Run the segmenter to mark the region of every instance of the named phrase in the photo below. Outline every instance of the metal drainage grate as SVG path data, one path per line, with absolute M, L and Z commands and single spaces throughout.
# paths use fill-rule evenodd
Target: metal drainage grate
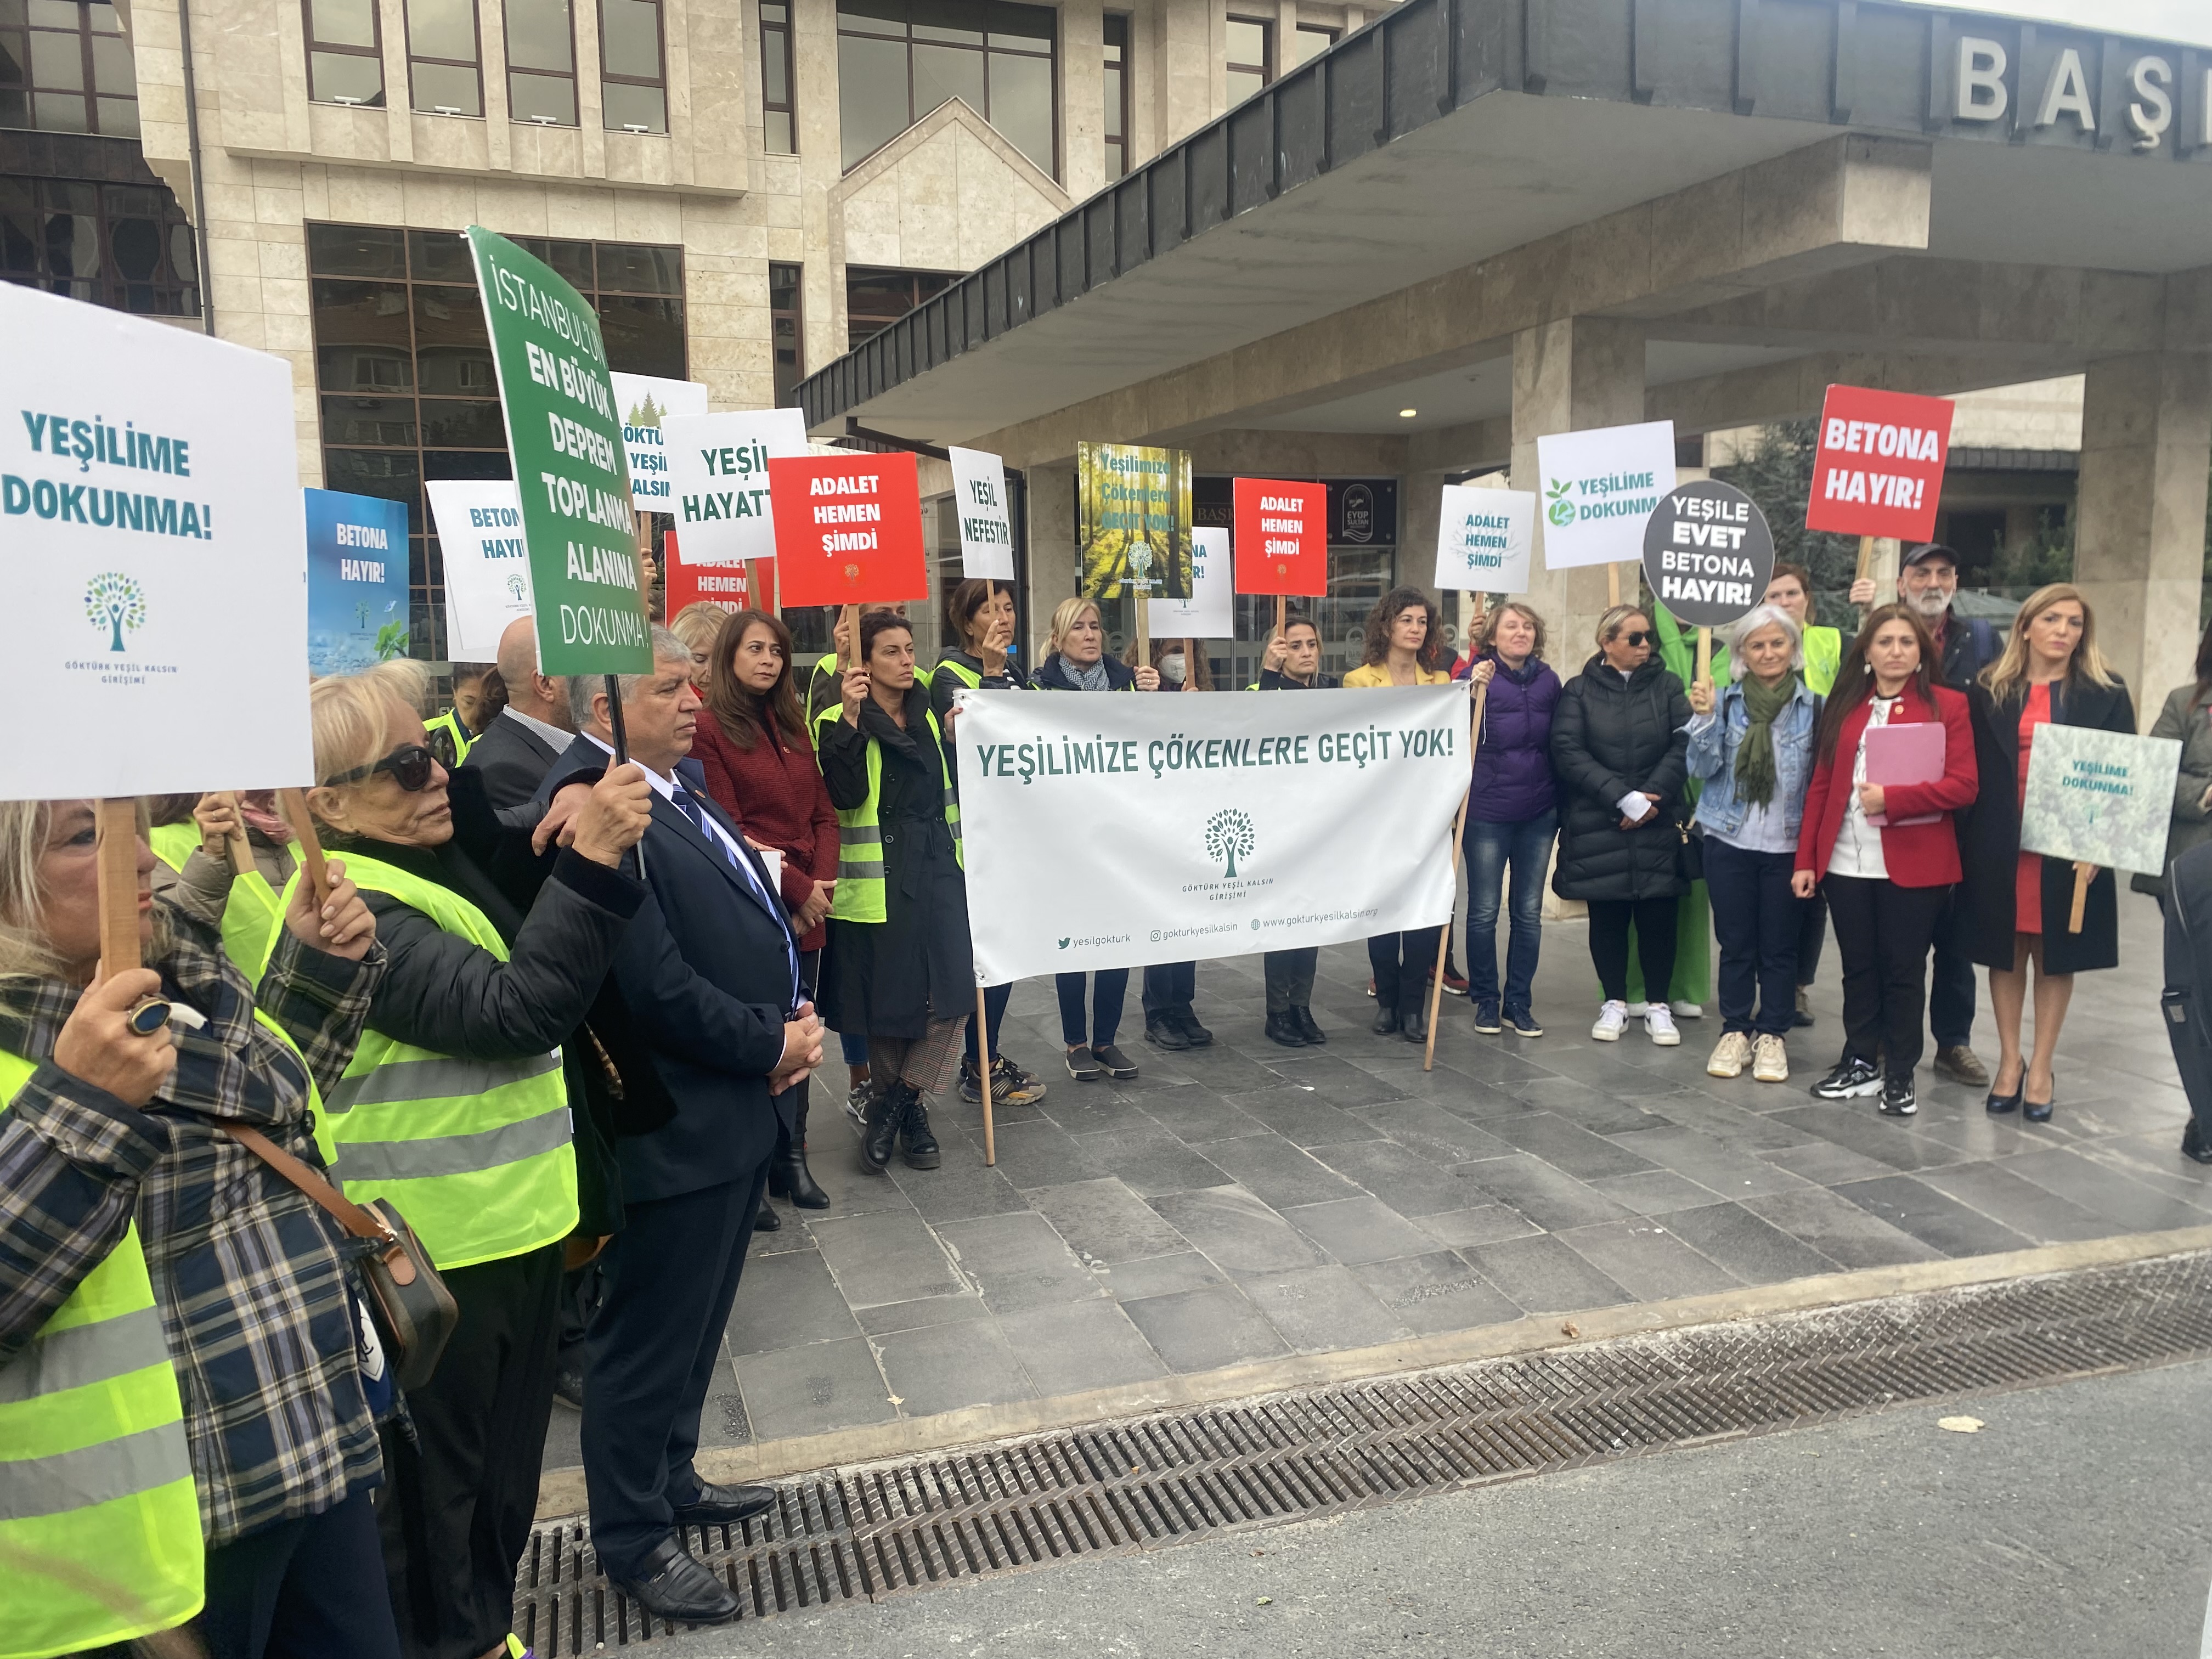
M 1147 1549 L 1232 1528 L 1317 1516 L 1666 1447 L 1802 1425 L 1911 1401 L 2169 1363 L 2212 1352 L 2212 1251 L 1997 1285 L 1910 1295 L 1771 1320 L 1694 1328 L 1034 1436 L 956 1453 L 827 1473 L 779 1486 L 778 1508 L 739 1527 L 693 1529 L 685 1542 L 738 1594 L 745 1618 L 884 1594 L 1089 1554 Z M 543 1659 L 672 1636 L 675 1626 L 650 1623 L 601 1577 L 581 1520 L 538 1528 L 519 1572 L 514 1628 Z

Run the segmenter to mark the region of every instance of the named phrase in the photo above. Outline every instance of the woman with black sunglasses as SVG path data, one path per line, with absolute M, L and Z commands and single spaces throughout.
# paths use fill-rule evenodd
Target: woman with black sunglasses
M 1656 657 L 1650 617 L 1638 606 L 1615 605 L 1601 617 L 1595 635 L 1597 652 L 1563 690 L 1551 727 L 1551 757 L 1568 795 L 1553 890 L 1589 906 L 1590 949 L 1604 1000 L 1591 1035 L 1595 1041 L 1617 1041 L 1626 1026 L 1629 937 L 1632 922 L 1645 986 L 1665 988 L 1673 974 L 1678 900 L 1689 885 L 1682 869 L 1680 821 L 1691 708 L 1682 687 Z M 1646 1035 L 1659 1046 L 1677 1046 L 1680 1039 L 1666 1002 L 1649 1002 L 1644 1018 Z
M 307 800 L 329 844 L 343 849 L 390 956 L 359 1048 L 325 1106 L 338 1177 L 356 1200 L 386 1197 L 408 1218 L 460 1306 L 459 1323 L 432 1380 L 408 1395 L 416 1437 L 386 1434 L 388 1489 L 377 1507 L 394 1611 L 409 1657 L 489 1653 L 507 1641 L 516 1565 L 529 1537 L 551 1402 L 565 1248 L 574 1237 L 586 1248 L 620 1224 L 604 1164 L 579 1158 L 571 1133 L 593 1119 L 582 1080 L 563 1075 L 599 1052 L 581 1026 L 644 890 L 618 866 L 649 823 L 650 788 L 635 765 L 611 769 L 592 791 L 526 916 L 485 870 L 529 848 L 507 845 L 473 769 L 449 775 L 430 752 L 419 713 L 420 671 L 396 661 L 313 684 L 309 695 L 317 781 Z

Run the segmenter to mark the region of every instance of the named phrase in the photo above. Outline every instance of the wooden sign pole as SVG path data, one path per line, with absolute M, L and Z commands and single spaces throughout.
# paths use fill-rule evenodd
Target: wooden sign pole
M 226 838 L 226 849 L 234 875 L 251 874 L 255 871 L 255 864 L 251 845 L 243 830 L 244 817 L 237 792 L 223 792 L 220 798 L 231 811 L 238 825 Z
M 97 870 L 101 975 L 107 977 L 142 966 L 139 933 L 137 800 L 132 798 L 106 798 L 96 802 Z
M 1486 683 L 1475 689 L 1470 737 L 1469 785 L 1455 814 L 1449 857 L 1455 864 L 1459 860 L 1463 842 L 1463 830 L 1472 793 L 1473 770 L 1479 747 L 1489 686 Z M 1437 1024 L 1451 920 L 1448 910 L 1447 921 L 1439 930 L 1431 975 L 1424 1060 L 1424 1072 L 1433 1070 Z M 1480 637 L 1486 611 L 1486 604 L 1479 604 L 1471 638 Z
M 2092 862 L 2076 860 L 2074 864 L 2074 883 L 2069 927 L 2069 933 L 2079 935 L 2083 930 L 2087 900 L 2091 885 L 2099 867 Z
M 1860 537 L 1856 572 L 1856 580 L 1865 580 L 1871 575 L 1874 563 L 1875 538 L 1869 535 Z M 1863 619 L 1870 606 L 1860 608 Z
M 979 986 L 976 991 L 975 1028 L 981 1085 L 980 1089 L 984 1137 L 985 1162 L 988 1168 L 995 1164 L 992 1073 L 993 1058 L 991 1054 L 984 988 Z
M 634 525 L 638 574 L 642 606 L 648 622 L 666 620 L 665 615 L 656 617 L 652 603 L 651 583 L 648 568 L 652 546 L 652 529 L 648 514 L 641 511 L 634 511 Z
M 1621 587 L 1620 567 L 1617 563 L 1607 562 L 1607 568 L 1608 594 L 1608 608 L 1616 607 L 1621 604 Z
M 858 638 L 860 608 L 856 603 L 843 607 L 841 621 L 845 637 L 845 643 L 839 647 L 837 659 L 840 675 L 859 659 L 859 641 Z
M 301 866 L 313 893 L 318 913 L 328 903 L 329 886 L 319 838 L 301 789 L 289 788 L 276 792 L 280 809 L 299 842 Z
M 1184 690 L 1195 690 L 1199 689 L 1199 676 L 1197 671 L 1194 639 L 1185 635 L 1181 641 L 1185 663 Z
M 1708 627 L 1699 627 L 1697 630 L 1695 670 L 1695 683 L 1703 683 L 1710 680 L 1711 655 L 1711 629 Z

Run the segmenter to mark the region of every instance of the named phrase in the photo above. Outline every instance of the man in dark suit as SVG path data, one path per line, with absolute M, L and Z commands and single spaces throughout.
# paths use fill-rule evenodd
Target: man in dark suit
M 590 1328 L 581 1440 L 593 1542 L 608 1577 L 657 1617 L 703 1624 L 736 1617 L 738 1599 L 681 1545 L 682 1527 L 735 1522 L 769 1507 L 770 1490 L 704 1483 L 693 1466 L 702 1407 L 711 1382 L 790 1088 L 820 1061 L 820 1026 L 799 994 L 797 946 L 775 884 L 734 824 L 708 799 L 688 755 L 701 702 L 690 684 L 691 653 L 672 634 L 655 628 L 653 672 L 620 679 L 628 750 L 653 783 L 652 822 L 639 848 L 648 890 L 613 968 L 628 1030 L 675 1107 L 667 1122 L 617 1142 L 627 1223 L 605 1254 L 605 1298 Z M 602 678 L 571 680 L 571 709 L 580 732 L 540 786 L 543 799 L 603 771 L 611 757 L 608 697 Z
M 533 619 L 523 617 L 510 623 L 500 637 L 497 669 L 508 690 L 508 703 L 471 746 L 464 766 L 483 773 L 486 796 L 494 810 L 511 809 L 531 800 L 549 769 L 574 739 L 574 727 L 566 679 L 539 673 Z

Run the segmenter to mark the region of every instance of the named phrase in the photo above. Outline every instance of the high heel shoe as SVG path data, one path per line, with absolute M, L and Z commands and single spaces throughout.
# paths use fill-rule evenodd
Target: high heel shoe
M 2055 1104 L 2056 1085 L 2055 1072 L 2052 1079 L 2052 1099 L 2039 1103 L 2024 1098 L 2025 1074 L 2023 1071 L 2022 1086 L 2023 1095 L 2021 1111 L 2025 1121 L 2039 1123 L 2049 1122 L 2051 1119 Z
M 1988 1093 L 1985 1102 L 1985 1111 L 1991 1115 L 2009 1114 L 2021 1109 L 2024 1088 L 2025 1071 L 2023 1067 L 2021 1081 L 2009 1094 L 2001 1093 L 1993 1088 Z

